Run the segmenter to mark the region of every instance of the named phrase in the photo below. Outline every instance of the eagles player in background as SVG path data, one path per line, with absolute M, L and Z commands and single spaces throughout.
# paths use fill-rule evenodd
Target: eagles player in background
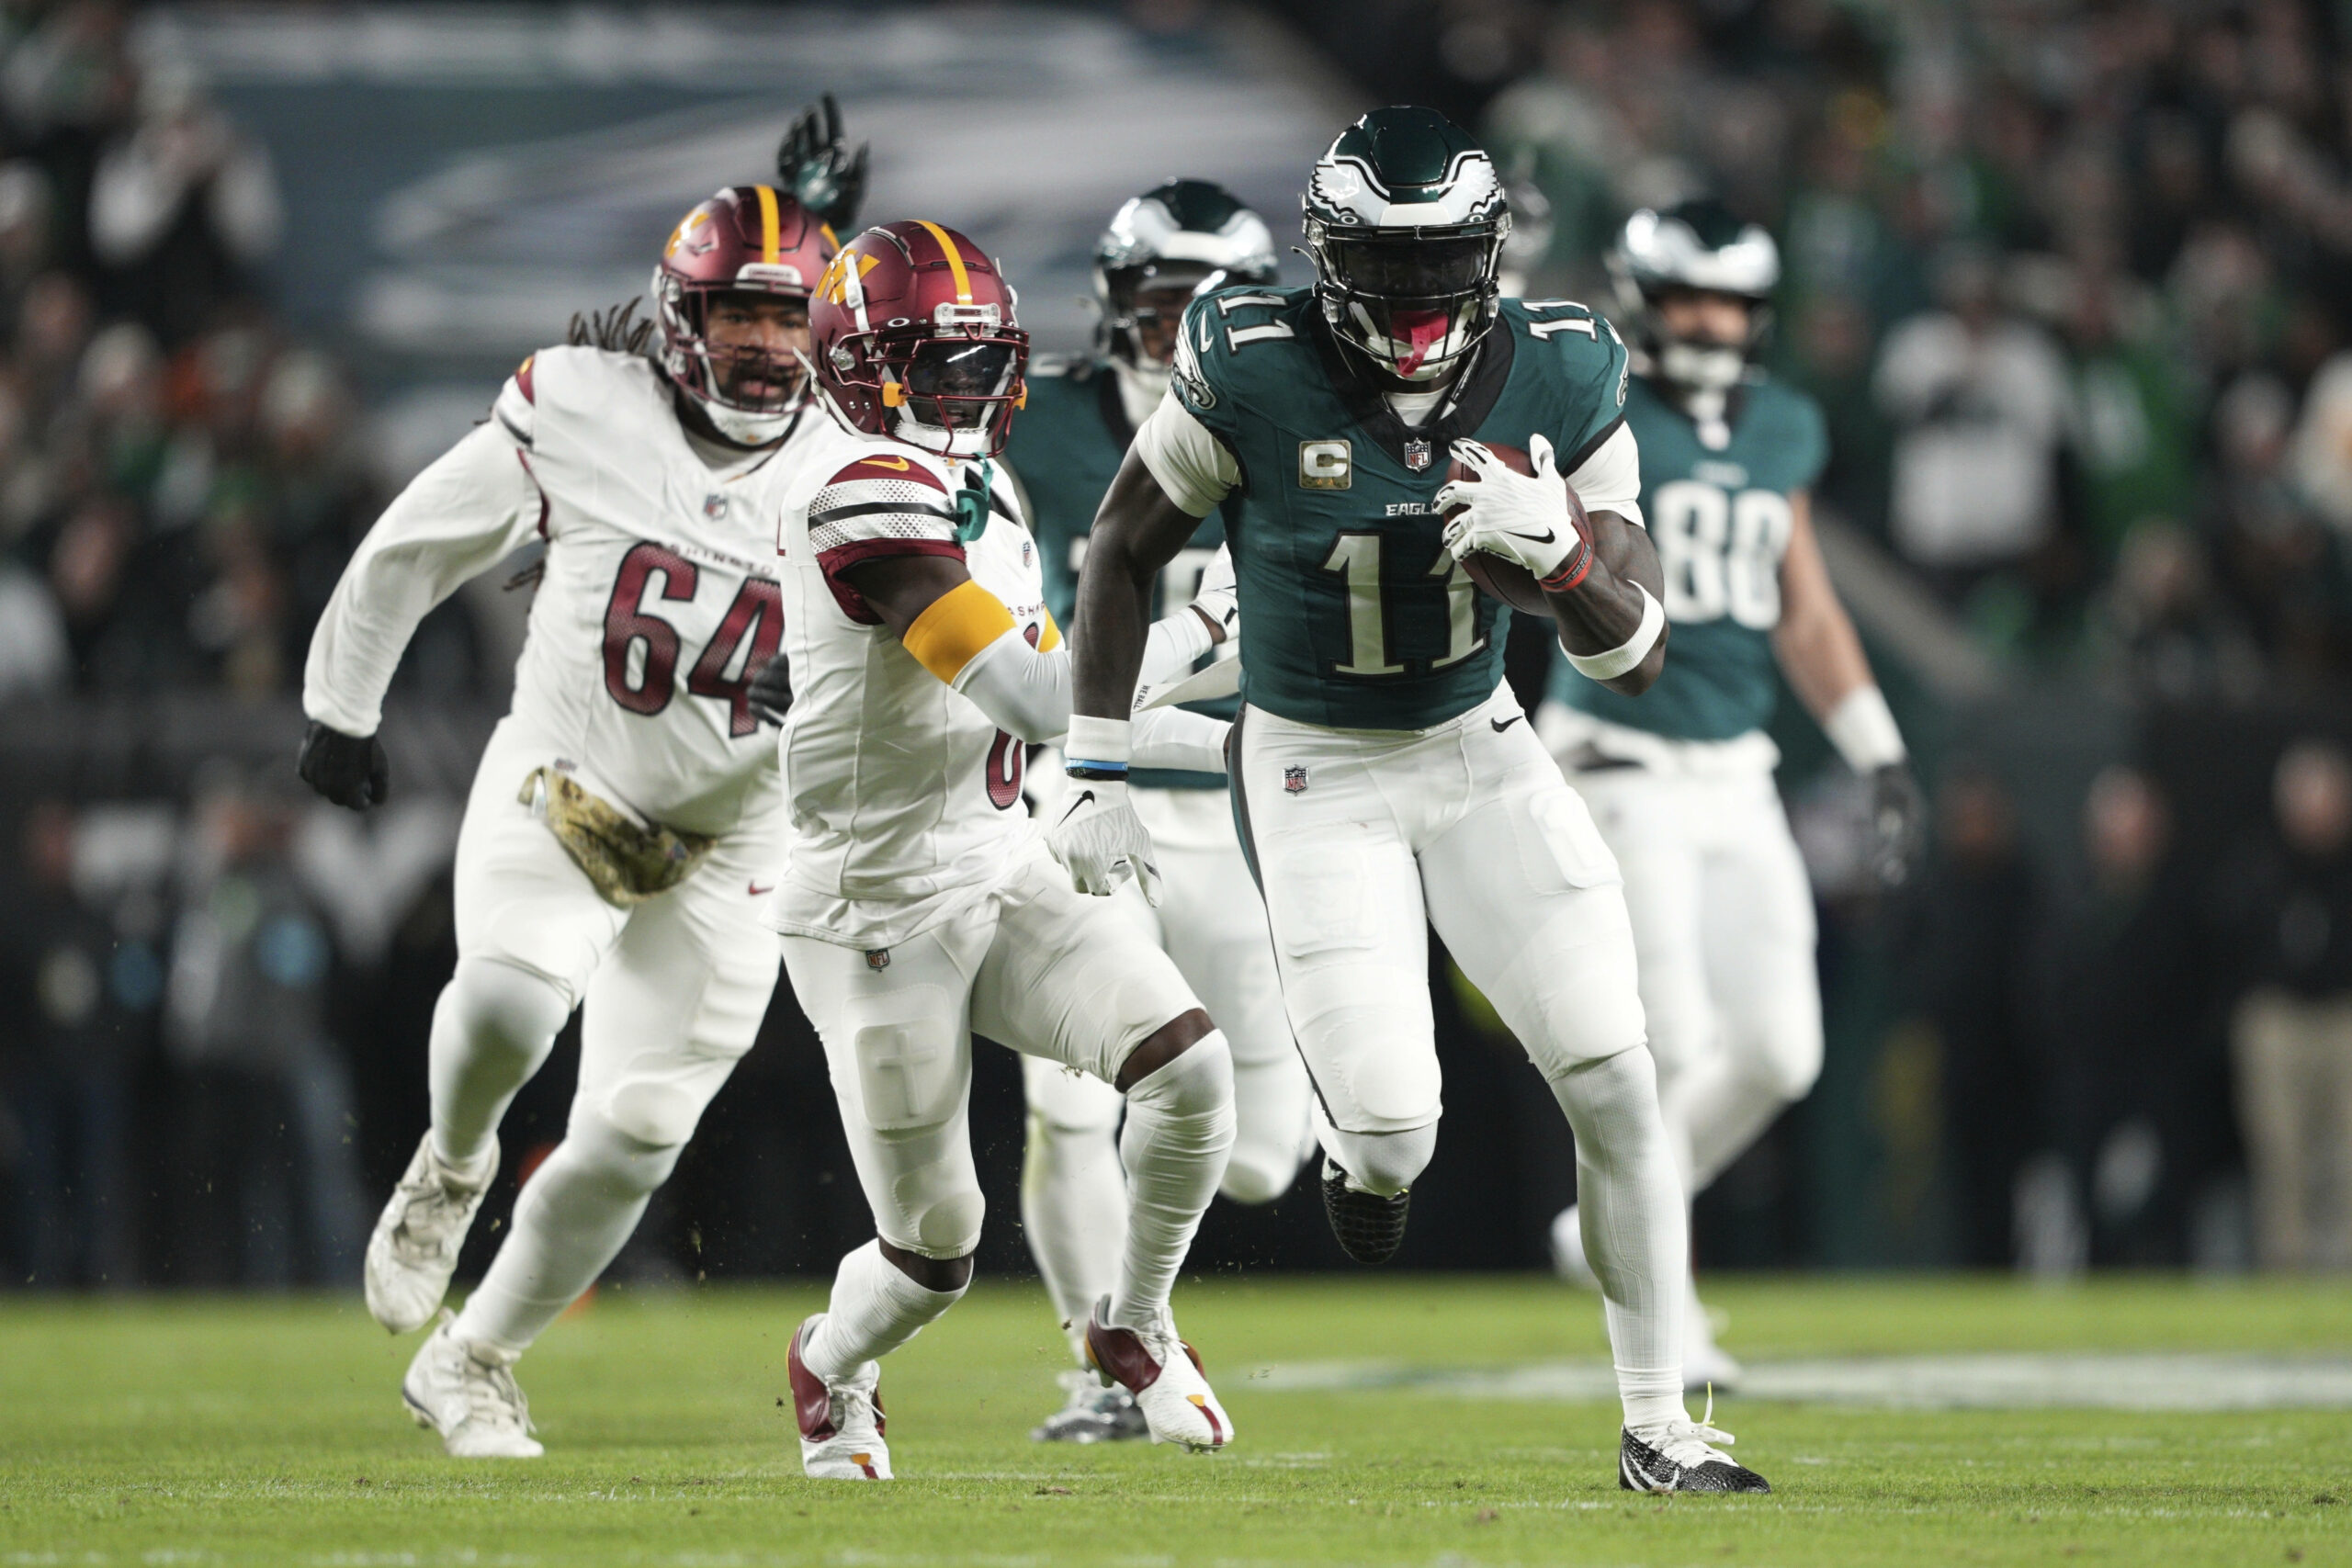
M 1577 670 L 1631 696 L 1654 683 L 1666 656 L 1657 559 L 1640 525 L 1638 454 L 1623 420 L 1627 355 L 1609 324 L 1577 304 L 1500 299 L 1496 273 L 1511 220 L 1492 161 L 1461 130 L 1428 109 L 1390 107 L 1365 115 L 1317 161 L 1303 205 L 1314 288 L 1221 289 L 1186 311 L 1170 393 L 1142 427 L 1098 515 L 1078 598 L 1076 710 L 1065 748 L 1075 787 L 1048 840 L 1080 890 L 1102 895 L 1151 870 L 1156 851 L 1127 794 L 1128 706 L 1144 649 L 1148 591 L 1204 516 L 1225 504 L 1243 618 L 1241 708 L 1228 749 L 1237 819 L 1263 888 L 1287 1012 L 1317 1092 L 1327 1210 L 1340 1243 L 1363 1262 L 1385 1260 L 1401 1240 L 1409 1188 L 1434 1152 L 1441 1089 L 1426 965 L 1427 923 L 1527 1048 L 1575 1130 L 1589 1254 L 1601 1277 L 1623 1411 L 1618 1479 L 1629 1490 L 1764 1491 L 1765 1482 L 1713 1446 L 1730 1439 L 1683 1409 L 1680 1335 L 1688 1223 L 1645 1038 L 1630 926 L 1613 858 L 1501 681 L 1502 615 L 1463 563 L 1474 555 L 1532 575 Z M 1506 467 L 1487 442 L 1525 447 L 1532 475 Z M 1474 477 L 1446 482 L 1448 457 Z
M 1069 621 L 1092 517 L 1136 430 L 1166 394 L 1178 321 L 1194 295 L 1234 285 L 1272 285 L 1279 275 L 1273 243 L 1263 220 L 1216 184 L 1178 178 L 1125 202 L 1096 245 L 1094 277 L 1102 321 L 1096 354 L 1074 362 L 1035 367 L 1006 453 L 1025 494 L 1052 613 Z M 1123 891 L 1119 903 L 1169 955 L 1227 1036 L 1233 1060 L 1238 1132 L 1220 1190 L 1229 1200 L 1258 1205 L 1287 1190 L 1307 1149 L 1308 1086 L 1283 1014 L 1262 904 L 1241 852 L 1221 773 L 1138 769 L 1131 797 L 1158 850 L 1161 896 L 1156 909 L 1136 886 Z M 1127 1209 L 1116 1138 L 1123 1100 L 1111 1086 L 1034 1056 L 1023 1058 L 1029 1117 L 1022 1196 L 1024 1234 L 1072 1346 L 1079 1370 L 1060 1374 L 1069 1400 L 1032 1434 L 1037 1440 L 1096 1441 L 1146 1436 L 1145 1425 L 1124 1387 L 1102 1388 L 1083 1368 L 1086 1313 L 1115 1277 Z M 1158 579 L 1153 615 L 1195 600 L 1224 536 L 1220 514 L 1212 511 Z M 1227 696 L 1200 709 L 1230 719 L 1236 703 Z
M 1814 400 L 1752 365 L 1780 269 L 1773 239 L 1710 199 L 1630 219 L 1609 262 L 1638 356 L 1624 415 L 1639 444 L 1644 506 L 1663 569 L 1674 653 L 1657 684 L 1636 703 L 1555 664 L 1537 731 L 1589 804 L 1623 871 L 1662 1106 L 1693 1197 L 1813 1086 L 1824 1052 L 1812 892 L 1772 778 L 1779 753 L 1765 732 L 1778 696 L 1775 665 L 1850 766 L 1872 785 L 1875 869 L 1899 883 L 1914 851 L 1921 810 L 1902 738 L 1827 575 L 1810 520 L 1809 493 L 1827 457 L 1824 419 Z M 1716 1349 L 1693 1283 L 1686 1295 L 1685 1377 L 1688 1387 L 1734 1383 L 1739 1368 Z M 1576 1206 L 1554 1224 L 1554 1254 L 1568 1278 L 1593 1283 Z
M 379 520 L 346 568 L 312 637 L 305 675 L 300 776 L 334 803 L 363 810 L 387 798 L 390 763 L 377 733 L 384 694 L 417 622 L 458 586 L 535 538 L 547 543 L 511 708 L 485 748 L 459 833 L 454 876 L 458 962 L 435 1009 L 428 1050 L 432 1122 L 368 1241 L 364 1280 L 370 1314 L 395 1334 L 439 1318 L 401 1382 L 409 1412 L 462 1459 L 539 1455 L 514 1363 L 618 1253 L 734 1065 L 750 1048 L 775 987 L 779 953 L 762 916 L 786 822 L 771 724 L 790 699 L 778 649 L 784 604 L 773 560 L 775 498 L 810 446 L 806 360 L 809 296 L 861 195 L 865 154 L 847 152 L 831 98 L 798 121 L 778 154 L 784 187 L 736 186 L 695 207 L 675 228 L 652 276 L 656 320 L 631 330 L 627 309 L 525 362 L 473 431 L 418 476 Z M 499 1166 L 498 1123 L 575 1008 L 583 1012 L 579 1081 L 562 1144 L 531 1176 L 487 1276 L 458 1314 L 440 1308 L 467 1233 Z

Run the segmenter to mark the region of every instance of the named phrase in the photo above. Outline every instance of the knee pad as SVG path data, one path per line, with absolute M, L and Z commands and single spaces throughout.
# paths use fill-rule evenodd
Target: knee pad
M 656 1144 L 645 1142 L 593 1111 L 575 1110 L 568 1127 L 565 1143 L 548 1163 L 560 1159 L 574 1172 L 597 1183 L 613 1194 L 635 1198 L 650 1195 L 669 1179 L 684 1150 L 683 1143 Z
M 1391 1196 L 1410 1187 L 1433 1156 L 1437 1134 L 1436 1122 L 1419 1128 L 1385 1133 L 1351 1133 L 1329 1127 L 1320 1129 L 1328 1151 L 1357 1187 L 1381 1196 Z
M 1147 1111 L 1175 1117 L 1213 1116 L 1222 1112 L 1229 1124 L 1232 1116 L 1234 1073 L 1229 1048 L 1222 1032 L 1212 1030 L 1127 1089 L 1125 1100 L 1131 1113 Z
M 1659 1104 L 1656 1068 L 1646 1046 L 1636 1046 L 1610 1056 L 1582 1063 L 1550 1077 L 1549 1081 L 1577 1138 L 1578 1163 L 1605 1164 L 1627 1150 L 1628 1143 L 1653 1134 L 1663 1142 L 1666 1128 Z
M 1233 1201 L 1254 1206 L 1269 1203 L 1281 1197 L 1292 1185 L 1300 1163 L 1299 1152 L 1295 1143 L 1277 1147 L 1261 1140 L 1236 1140 L 1219 1190 L 1223 1196 Z
M 890 1214 L 876 1213 L 877 1230 L 894 1246 L 929 1258 L 946 1259 L 970 1255 L 979 1244 L 986 1203 L 970 1160 L 967 1156 L 936 1158 L 899 1166 L 890 1179 Z M 884 1143 L 936 1139 L 938 1129 L 918 1129 L 914 1134 L 875 1134 Z
M 496 1049 L 536 1060 L 545 1056 L 576 1004 L 564 987 L 537 971 L 494 958 L 461 957 L 438 1005 L 451 1010 L 465 1039 L 475 1049 Z
M 1819 1075 L 1823 1060 L 1823 1040 L 1817 1022 L 1812 1028 L 1772 1022 L 1760 1027 L 1734 1032 L 1730 1041 L 1741 1077 L 1757 1086 L 1758 1092 L 1783 1103 L 1792 1103 L 1807 1095 Z

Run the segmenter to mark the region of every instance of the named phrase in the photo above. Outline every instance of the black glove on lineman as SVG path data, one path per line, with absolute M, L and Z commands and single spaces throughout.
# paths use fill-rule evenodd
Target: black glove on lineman
M 1905 886 L 1917 866 L 1925 848 L 1925 800 L 1907 762 L 1899 761 L 1878 767 L 1870 777 L 1872 788 L 1870 853 L 1872 870 L 1882 886 L 1891 890 Z
M 298 760 L 299 775 L 319 794 L 333 803 L 359 812 L 384 802 L 389 796 L 389 760 L 377 736 L 352 737 L 313 720 L 309 722 Z
M 747 699 L 752 711 L 759 719 L 781 727 L 794 699 L 787 661 L 781 654 L 771 657 L 754 674 L 749 687 Z
M 853 154 L 845 142 L 840 112 L 833 94 L 823 94 L 820 106 L 808 107 L 784 137 L 777 152 L 778 181 L 803 205 L 845 239 L 852 230 L 865 194 L 869 145 L 861 142 Z

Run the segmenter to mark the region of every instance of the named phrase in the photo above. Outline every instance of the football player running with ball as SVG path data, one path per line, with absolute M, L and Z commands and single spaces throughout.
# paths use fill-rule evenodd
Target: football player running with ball
M 831 227 L 785 189 L 735 186 L 694 208 L 674 229 L 654 274 L 656 359 L 624 310 L 604 322 L 605 343 L 548 348 L 526 362 L 497 396 L 492 415 L 422 473 L 392 504 L 353 557 L 314 634 L 306 671 L 302 776 L 332 801 L 362 809 L 385 798 L 388 763 L 377 733 L 383 694 L 417 622 L 460 584 L 537 537 L 547 544 L 513 701 L 481 761 L 456 849 L 457 969 L 436 1003 L 430 1040 L 431 1124 L 369 1239 L 364 1274 L 370 1313 L 395 1334 L 424 1325 L 440 1307 L 465 1236 L 499 1164 L 498 1123 L 576 1007 L 583 1011 L 580 1077 L 563 1142 L 527 1181 L 494 1263 L 460 1314 L 442 1314 L 402 1382 L 407 1407 L 458 1457 L 537 1456 L 514 1362 L 617 1254 L 733 1066 L 750 1049 L 774 988 L 778 959 L 763 902 L 786 827 L 771 724 L 784 694 L 763 686 L 784 628 L 772 539 L 781 497 L 824 418 L 808 408 L 805 355 L 809 291 L 837 249 Z
M 1019 479 L 1041 553 L 1047 603 L 1057 615 L 1069 617 L 1092 517 L 1139 425 L 1166 394 L 1178 320 L 1195 295 L 1228 286 L 1272 284 L 1278 276 L 1273 243 L 1263 220 L 1214 183 L 1174 179 L 1125 203 L 1096 246 L 1094 275 L 1102 323 L 1098 353 L 1073 362 L 1035 367 L 1005 456 Z M 1264 1204 L 1288 1190 L 1306 1151 L 1309 1089 L 1283 1010 L 1262 904 L 1242 855 L 1221 773 L 1152 769 L 1133 775 L 1131 798 L 1158 851 L 1158 907 L 1136 885 L 1123 891 L 1119 903 L 1169 954 L 1227 1035 L 1234 1064 L 1237 1136 L 1220 1191 L 1232 1201 Z M 1123 1388 L 1102 1388 L 1082 1371 L 1087 1309 L 1115 1276 L 1127 1202 L 1116 1146 L 1121 1099 L 1110 1087 L 1033 1055 L 1023 1059 L 1029 1120 L 1022 1192 L 1024 1235 L 1082 1369 L 1061 1374 L 1069 1400 L 1031 1434 L 1039 1440 L 1090 1442 L 1145 1436 L 1144 1423 Z M 1212 511 L 1157 580 L 1155 604 L 1179 604 L 1201 593 L 1206 570 L 1221 564 L 1222 519 Z M 1228 694 L 1198 708 L 1229 719 L 1236 703 Z M 1207 583 L 1219 606 L 1231 606 L 1230 578 Z M 1032 786 L 1044 813 L 1059 800 Z M 1227 639 L 1213 657 L 1230 658 L 1238 645 Z
M 1208 1450 L 1231 1441 L 1232 1425 L 1172 1322 L 1170 1290 L 1234 1141 L 1229 1050 L 1170 960 L 1134 921 L 1101 919 L 1048 855 L 1022 804 L 1025 747 L 1059 739 L 1070 723 L 1071 671 L 1000 452 L 1024 390 L 1027 337 L 1015 322 L 1013 295 L 985 254 L 961 234 L 918 220 L 869 230 L 850 242 L 820 282 L 811 310 L 812 354 L 824 408 L 814 459 L 786 498 L 777 543 L 784 580 L 784 649 L 796 691 L 781 742 L 792 829 L 773 910 L 794 992 L 818 1030 L 877 1237 L 842 1260 L 828 1305 L 793 1334 L 787 1361 L 807 1474 L 825 1479 L 889 1480 L 877 1361 L 955 1303 L 968 1283 L 984 1211 L 966 1120 L 974 1033 L 1102 1081 L 1125 1097 L 1120 1153 L 1129 1212 L 1116 1268 L 1085 1314 L 1088 1361 L 1133 1396 L 1153 1438 Z M 1220 719 L 1165 707 L 1136 718 L 1136 754 L 1159 765 L 1217 771 L 1228 726 Z M 1226 614 L 1186 606 L 1136 637 L 1136 667 L 1159 679 L 1189 669 L 1225 632 Z
M 1522 1043 L 1574 1126 L 1589 1252 L 1602 1281 L 1623 1408 L 1618 1479 L 1634 1490 L 1763 1491 L 1766 1483 L 1715 1447 L 1730 1439 L 1683 1409 L 1680 1337 L 1687 1222 L 1635 991 L 1634 943 L 1614 860 L 1501 682 L 1501 613 L 1472 579 L 1464 557 L 1534 579 L 1577 670 L 1631 696 L 1655 682 L 1665 656 L 1657 559 L 1639 525 L 1637 453 L 1623 421 L 1626 355 L 1609 324 L 1570 302 L 1500 300 L 1496 276 L 1510 216 L 1492 161 L 1464 132 L 1430 110 L 1390 107 L 1366 115 L 1314 167 L 1303 222 L 1317 280 L 1312 289 L 1228 288 L 1195 302 L 1184 316 L 1171 392 L 1143 426 L 1098 516 L 1078 599 L 1078 712 L 1065 750 L 1077 789 L 1050 836 L 1080 889 L 1103 894 L 1150 867 L 1155 850 L 1122 782 L 1136 752 L 1126 711 L 1144 649 L 1143 594 L 1207 513 L 1225 504 L 1245 626 L 1231 786 L 1239 826 L 1263 887 L 1286 1007 L 1317 1092 L 1327 1207 L 1340 1243 L 1363 1262 L 1385 1259 L 1401 1239 L 1409 1188 L 1432 1155 L 1441 1107 L 1423 929 L 1428 922 Z M 1515 473 L 1487 444 L 1525 447 L 1534 473 Z M 1447 482 L 1449 458 L 1476 477 Z
M 1662 564 L 1674 655 L 1654 689 L 1634 703 L 1556 664 L 1537 731 L 1589 805 L 1623 871 L 1663 1111 L 1691 1195 L 1702 1190 L 1815 1082 L 1824 1052 L 1811 889 L 1772 778 L 1779 753 L 1764 731 L 1777 702 L 1776 666 L 1851 767 L 1872 784 L 1875 870 L 1899 883 L 1917 847 L 1921 807 L 1900 734 L 1829 581 L 1810 520 L 1809 491 L 1827 456 L 1823 417 L 1813 400 L 1752 365 L 1780 269 L 1771 236 L 1708 199 L 1632 218 L 1609 260 L 1638 355 L 1625 412 L 1639 445 L 1646 520 Z M 1685 1377 L 1689 1388 L 1735 1383 L 1738 1366 L 1716 1349 L 1693 1284 L 1686 1288 Z M 1568 1277 L 1591 1283 L 1579 1209 L 1571 1207 L 1554 1224 L 1554 1253 Z

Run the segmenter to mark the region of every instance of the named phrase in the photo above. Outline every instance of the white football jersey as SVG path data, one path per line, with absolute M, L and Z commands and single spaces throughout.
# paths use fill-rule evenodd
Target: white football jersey
M 1001 465 L 944 457 L 811 417 L 812 430 L 785 490 L 776 543 L 784 588 L 784 644 L 795 691 L 781 745 L 791 827 L 775 908 L 777 929 L 873 951 L 911 938 L 994 881 L 1032 841 L 1022 796 L 1025 746 L 922 666 L 841 575 L 844 569 L 884 555 L 936 554 L 963 559 L 974 580 L 1002 601 L 1033 646 L 1049 628 L 1036 547 L 1021 518 L 1012 482 Z
M 583 347 L 554 347 L 534 355 L 500 392 L 492 419 L 417 479 L 362 544 L 322 620 L 305 682 L 310 716 L 353 733 L 370 733 L 401 646 L 430 604 L 537 534 L 548 543 L 516 674 L 512 718 L 588 789 L 655 822 L 713 834 L 774 809 L 779 795 L 774 743 L 749 708 L 747 671 L 776 650 L 785 622 L 774 547 L 776 511 L 825 417 L 812 409 L 777 449 L 713 465 L 688 442 L 666 383 L 644 358 Z

